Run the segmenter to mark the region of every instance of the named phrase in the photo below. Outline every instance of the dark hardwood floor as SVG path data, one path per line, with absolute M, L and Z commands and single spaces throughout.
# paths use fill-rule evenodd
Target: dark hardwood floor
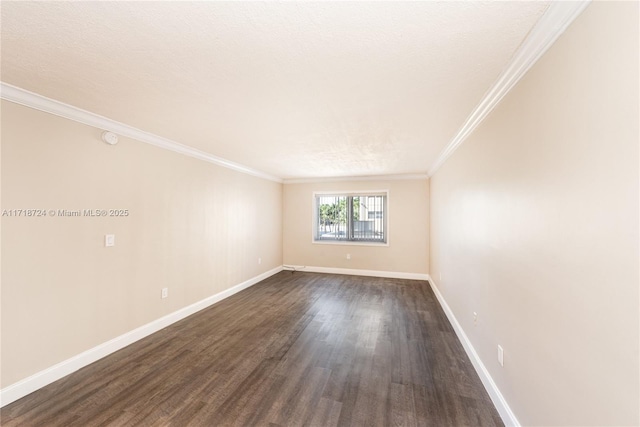
M 285 271 L 127 347 L 3 408 L 0 417 L 3 426 L 225 426 L 294 426 L 303 425 L 326 426 L 489 426 L 503 424 L 427 282 Z

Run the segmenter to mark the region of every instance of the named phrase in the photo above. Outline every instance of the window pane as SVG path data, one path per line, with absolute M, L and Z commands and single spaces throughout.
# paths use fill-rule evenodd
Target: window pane
M 316 240 L 345 240 L 347 237 L 347 196 L 319 196 L 317 199 L 318 208 L 317 217 L 318 219 Z
M 386 242 L 384 230 L 384 204 L 385 196 L 364 196 L 352 197 L 354 218 L 353 219 L 353 240 L 360 241 L 373 241 Z

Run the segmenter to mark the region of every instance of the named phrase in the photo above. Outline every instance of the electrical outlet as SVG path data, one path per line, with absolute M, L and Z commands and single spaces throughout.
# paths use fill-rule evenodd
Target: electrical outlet
M 161 298 L 163 299 L 168 297 L 168 288 L 162 288 L 161 294 Z
M 346 259 L 349 260 L 351 259 L 351 254 L 346 254 Z
M 477 323 L 478 316 L 477 312 L 473 312 L 473 322 L 475 326 Z
M 499 344 L 498 347 L 498 361 L 501 366 L 504 366 L 504 353 L 503 349 Z
M 260 266 L 261 262 L 261 258 L 258 258 L 258 263 Z

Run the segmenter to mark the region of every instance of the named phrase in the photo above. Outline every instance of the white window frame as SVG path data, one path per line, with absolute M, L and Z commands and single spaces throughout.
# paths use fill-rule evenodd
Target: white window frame
M 388 247 L 390 243 L 390 231 L 389 227 L 390 221 L 390 193 L 388 189 L 382 190 L 361 190 L 347 191 L 343 190 L 333 191 L 317 191 L 313 192 L 311 200 L 312 211 L 311 238 L 312 244 L 331 245 L 354 246 Z M 318 213 L 316 203 L 316 197 L 323 196 L 337 196 L 341 197 L 375 195 L 384 195 L 386 199 L 384 223 L 386 242 L 357 241 L 339 240 L 316 240 L 318 219 Z

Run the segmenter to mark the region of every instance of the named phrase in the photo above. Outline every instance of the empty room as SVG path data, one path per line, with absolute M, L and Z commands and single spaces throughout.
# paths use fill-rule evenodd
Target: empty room
M 640 2 L 636 1 L 521 1 L 196 2 L 186 1 L 1 1 L 0 8 L 1 73 L 0 424 L 6 426 L 640 426 Z

